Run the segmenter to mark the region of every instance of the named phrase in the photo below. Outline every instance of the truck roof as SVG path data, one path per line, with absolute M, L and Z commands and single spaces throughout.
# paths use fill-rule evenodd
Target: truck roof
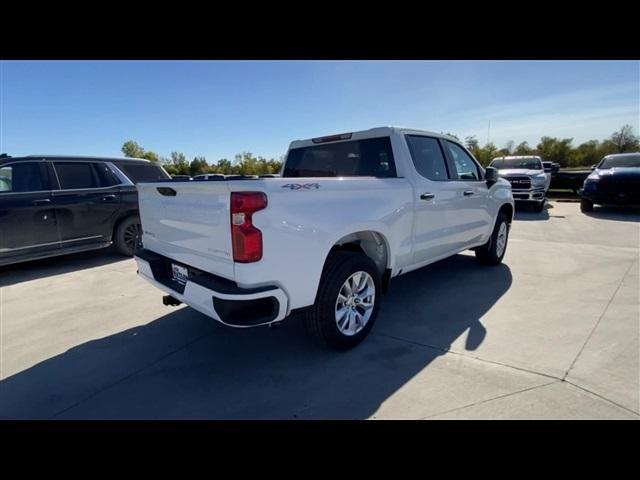
M 502 156 L 493 158 L 492 161 L 494 160 L 517 159 L 528 159 L 528 158 L 541 160 L 542 161 L 541 157 L 537 155 L 523 155 L 519 156 Z
M 150 163 L 150 160 L 137 158 L 119 157 L 103 157 L 83 155 L 63 155 L 31 154 L 31 155 L 15 157 L 9 156 L 4 156 L 0 157 L 0 160 L 10 160 L 11 162 L 16 161 L 39 159 L 63 160 L 83 160 L 117 162 L 134 162 L 138 163 L 141 162 Z
M 332 142 L 355 140 L 385 136 L 389 136 L 393 133 L 428 135 L 429 136 L 450 139 L 454 141 L 460 141 L 455 138 L 444 134 L 420 129 L 398 126 L 382 126 L 364 130 L 334 134 L 311 138 L 294 140 L 290 144 L 289 148 L 299 148 L 303 147 L 331 141 Z
M 640 152 L 627 152 L 625 153 L 619 153 L 609 154 L 604 157 L 622 157 L 635 156 L 640 155 Z

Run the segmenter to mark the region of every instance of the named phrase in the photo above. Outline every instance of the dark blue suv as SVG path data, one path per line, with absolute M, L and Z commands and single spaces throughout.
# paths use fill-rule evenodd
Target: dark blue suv
M 0 265 L 101 248 L 114 244 L 121 254 L 131 256 L 140 244 L 140 227 L 136 182 L 171 179 L 161 166 L 147 160 L 135 159 L 33 155 L 24 157 L 11 157 L 3 154 L 0 158 Z

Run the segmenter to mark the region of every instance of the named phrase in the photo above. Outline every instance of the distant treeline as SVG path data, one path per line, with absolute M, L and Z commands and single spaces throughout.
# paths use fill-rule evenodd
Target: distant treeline
M 490 142 L 481 147 L 475 136 L 465 137 L 464 144 L 485 167 L 495 157 L 507 155 L 539 155 L 546 161 L 558 162 L 562 167 L 577 167 L 593 165 L 606 155 L 613 153 L 621 153 L 640 150 L 640 138 L 634 134 L 631 125 L 626 125 L 603 141 L 591 140 L 574 147 L 572 138 L 542 137 L 534 148 L 524 141 L 517 145 L 513 141 L 508 141 L 502 149 Z M 146 150 L 130 139 L 122 145 L 122 151 L 126 157 L 143 158 L 161 163 L 170 175 L 195 175 L 207 173 L 254 175 L 270 173 L 279 173 L 282 165 L 282 160 L 270 159 L 255 156 L 247 152 L 236 155 L 233 162 L 223 158 L 214 163 L 209 163 L 204 156 L 196 156 L 190 162 L 183 153 L 172 152 L 170 158 L 162 157 L 152 151 Z M 447 134 L 459 139 L 455 134 Z

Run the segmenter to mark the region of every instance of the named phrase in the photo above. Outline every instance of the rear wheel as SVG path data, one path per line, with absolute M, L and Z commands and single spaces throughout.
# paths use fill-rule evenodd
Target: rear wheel
M 506 251 L 506 248 L 508 240 L 509 226 L 507 218 L 503 212 L 498 215 L 494 229 L 490 238 L 486 244 L 475 249 L 476 258 L 479 263 L 485 265 L 497 265 L 501 263 Z
M 120 254 L 127 256 L 133 256 L 135 252 L 141 248 L 141 235 L 142 233 L 140 219 L 137 215 L 133 215 L 126 218 L 119 223 L 114 233 L 114 243 Z
M 377 317 L 381 291 L 380 275 L 374 262 L 362 253 L 338 251 L 330 254 L 323 272 L 315 305 L 306 314 L 306 324 L 309 331 L 331 349 L 338 350 L 345 350 L 355 347 L 368 335 Z
M 594 206 L 593 202 L 585 198 L 581 199 L 580 207 L 582 212 L 592 212 Z

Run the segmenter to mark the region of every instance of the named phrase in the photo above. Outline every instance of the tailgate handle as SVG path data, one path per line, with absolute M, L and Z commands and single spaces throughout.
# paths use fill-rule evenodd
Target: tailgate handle
M 157 191 L 161 194 L 165 196 L 175 196 L 178 194 L 177 193 L 173 188 L 167 187 L 157 187 Z

